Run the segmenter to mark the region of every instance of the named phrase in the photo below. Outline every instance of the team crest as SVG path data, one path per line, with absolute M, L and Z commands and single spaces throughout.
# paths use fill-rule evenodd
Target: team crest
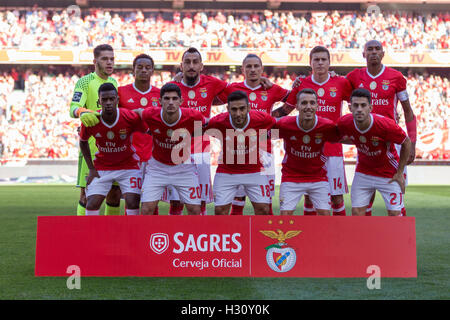
M 122 140 L 125 140 L 127 137 L 127 130 L 125 129 L 120 129 L 119 131 L 119 135 Z
M 111 140 L 113 140 L 115 136 L 114 132 L 112 131 L 108 131 L 107 134 L 107 138 Z
M 188 97 L 191 99 L 194 99 L 196 95 L 194 90 L 190 90 L 188 93 Z
M 375 147 L 379 145 L 379 138 L 377 137 L 372 137 L 371 139 L 373 147 L 374 145 Z
M 266 91 L 262 91 L 264 92 L 261 92 L 261 98 L 263 101 L 267 101 L 268 99 L 268 95 Z
M 169 237 L 167 234 L 163 233 L 153 233 L 150 238 L 150 247 L 155 253 L 160 254 L 161 254 L 166 251 L 169 246 Z
M 309 143 L 311 139 L 310 139 L 309 135 L 304 135 L 302 141 L 304 142 L 302 143 L 308 144 Z
M 322 137 L 323 135 L 321 134 L 317 134 L 315 137 L 315 143 L 318 144 L 322 143 Z
M 140 104 L 143 106 L 147 106 L 148 102 L 147 98 L 144 97 L 140 99 Z
M 154 97 L 152 99 L 152 105 L 153 107 L 157 107 L 158 105 L 158 98 Z
M 205 88 L 201 88 L 199 89 L 200 93 L 200 94 L 202 98 L 206 98 L 207 96 L 207 89 Z
M 172 136 L 173 132 L 173 130 L 172 129 L 168 129 L 167 132 L 167 136 L 170 137 Z
M 318 96 L 322 97 L 323 95 L 324 97 L 325 92 L 323 88 L 319 88 L 317 91 Z
M 367 140 L 364 136 L 360 136 L 359 139 L 360 142 L 362 143 L 366 143 L 367 141 Z
M 336 94 L 337 88 L 333 87 L 331 88 L 330 89 L 330 96 L 334 98 L 335 96 L 336 98 L 337 92 Z
M 255 93 L 253 91 L 251 94 L 250 92 L 249 99 L 252 101 L 256 100 L 257 97 Z
M 286 239 L 292 238 L 300 234 L 302 232 L 299 230 L 292 230 L 285 233 L 281 230 L 277 228 L 277 231 L 267 230 L 259 230 L 262 234 L 270 238 L 278 240 L 278 242 L 267 247 L 264 249 L 267 251 L 266 256 L 266 261 L 268 265 L 273 271 L 282 273 L 290 271 L 295 265 L 297 260 L 296 251 L 285 242 Z
M 388 90 L 389 88 L 389 84 L 390 84 L 389 80 L 383 80 L 382 85 L 382 89 L 384 90 Z
M 377 86 L 377 83 L 374 81 L 373 80 L 370 84 L 370 86 L 369 86 L 371 90 L 375 90 Z

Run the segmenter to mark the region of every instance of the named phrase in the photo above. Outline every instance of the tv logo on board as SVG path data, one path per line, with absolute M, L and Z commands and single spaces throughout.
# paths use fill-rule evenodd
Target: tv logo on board
M 160 254 L 161 254 L 167 250 L 169 246 L 169 236 L 165 233 L 155 233 L 151 235 L 150 240 L 150 247 L 155 253 Z
M 292 230 L 285 233 L 281 230 L 277 228 L 277 231 L 267 230 L 259 230 L 262 234 L 270 238 L 278 240 L 278 242 L 269 246 L 265 248 L 267 250 L 266 257 L 266 261 L 268 265 L 273 271 L 282 273 L 290 271 L 295 265 L 297 259 L 295 250 L 291 247 L 284 241 L 287 239 L 292 238 L 300 234 L 302 232 L 299 230 Z

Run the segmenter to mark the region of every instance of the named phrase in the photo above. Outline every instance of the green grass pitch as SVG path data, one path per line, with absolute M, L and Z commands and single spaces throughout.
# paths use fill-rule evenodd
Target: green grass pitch
M 77 189 L 70 185 L 9 185 L 0 187 L 0 299 L 109 299 L 232 300 L 257 300 L 346 299 L 450 299 L 450 275 L 449 235 L 450 225 L 450 186 L 408 186 L 406 195 L 407 215 L 416 217 L 418 275 L 417 279 L 382 278 L 380 290 L 369 290 L 366 285 L 367 278 L 338 279 L 286 278 L 110 278 L 81 278 L 81 290 L 69 290 L 66 285 L 67 277 L 34 277 L 35 245 L 37 215 L 74 215 L 79 194 Z M 385 215 L 385 208 L 381 197 L 377 194 L 373 215 Z M 350 200 L 348 194 L 345 199 L 348 215 L 350 212 Z M 161 214 L 166 214 L 167 206 L 163 204 L 160 208 Z M 278 198 L 274 202 L 274 211 L 278 213 Z M 252 213 L 251 207 L 247 204 L 245 213 Z M 213 213 L 213 206 L 208 206 L 209 215 Z

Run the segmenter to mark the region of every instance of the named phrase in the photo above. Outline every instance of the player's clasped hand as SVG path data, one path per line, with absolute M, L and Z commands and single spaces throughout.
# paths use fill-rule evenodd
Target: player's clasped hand
M 99 123 L 100 119 L 99 121 L 100 113 L 98 112 L 85 112 L 81 114 L 80 119 L 84 126 L 88 127 L 92 127 Z
M 94 167 L 93 169 L 89 169 L 89 173 L 87 177 L 86 178 L 86 184 L 88 185 L 92 182 L 95 177 L 100 178 L 100 177 L 96 169 Z

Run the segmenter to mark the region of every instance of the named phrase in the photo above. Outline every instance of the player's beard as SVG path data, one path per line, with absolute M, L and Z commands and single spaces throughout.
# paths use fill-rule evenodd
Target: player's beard
M 189 86 L 194 86 L 197 82 L 199 77 L 198 73 L 196 76 L 192 77 L 186 75 L 185 77 L 186 81 L 186 84 Z

